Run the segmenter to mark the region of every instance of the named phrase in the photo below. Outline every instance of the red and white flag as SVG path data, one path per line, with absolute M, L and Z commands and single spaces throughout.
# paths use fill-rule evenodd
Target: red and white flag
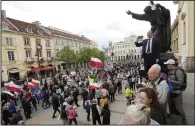
M 90 83 L 90 89 L 94 89 L 102 87 L 101 86 L 101 84 L 95 83 Z
M 91 66 L 101 68 L 99 67 L 103 67 L 103 64 L 100 59 L 96 58 L 93 58 L 92 56 L 90 63 Z
M 36 86 L 40 84 L 40 81 L 38 80 L 32 79 L 32 82 L 30 83 L 32 83 Z
M 11 82 L 5 83 L 4 84 L 4 85 L 8 90 L 13 91 L 18 91 L 22 90 L 22 88 L 14 83 L 12 80 Z
M 32 88 L 31 89 L 35 88 L 35 86 L 32 82 L 28 82 L 28 88 Z

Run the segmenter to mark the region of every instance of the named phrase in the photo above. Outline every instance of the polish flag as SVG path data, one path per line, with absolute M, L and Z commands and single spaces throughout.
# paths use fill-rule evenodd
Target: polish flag
M 4 84 L 4 85 L 8 90 L 13 91 L 18 91 L 22 90 L 22 88 L 14 83 L 12 80 L 11 82 L 5 83 Z
M 95 83 L 90 83 L 90 89 L 94 89 L 102 87 L 101 86 L 101 84 Z
M 96 58 L 93 58 L 92 56 L 90 63 L 91 66 L 101 68 L 99 67 L 103 67 L 103 64 L 100 59 Z
M 41 83 L 40 82 L 40 81 L 33 79 L 32 78 L 32 82 L 30 83 L 32 83 L 36 86 Z
M 35 86 L 32 82 L 28 82 L 28 88 L 32 88 L 31 89 L 35 88 Z

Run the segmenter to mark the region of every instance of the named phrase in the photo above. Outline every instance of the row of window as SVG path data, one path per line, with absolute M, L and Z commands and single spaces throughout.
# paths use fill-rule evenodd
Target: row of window
M 70 46 L 81 47 L 79 46 L 84 47 L 90 47 L 90 45 L 89 44 L 79 43 L 74 43 L 70 41 L 65 42 L 67 41 L 61 41 L 61 46 L 62 45 Z M 6 44 L 10 46 L 13 46 L 13 38 L 6 38 Z M 26 37 L 24 37 L 24 45 L 31 45 L 30 38 Z M 50 41 L 48 40 L 44 40 L 46 41 L 45 45 L 46 44 L 45 46 L 47 47 L 51 47 Z M 41 44 L 41 39 L 36 39 L 36 45 Z M 60 43 L 60 41 L 57 41 L 56 39 L 56 45 L 59 45 Z
M 121 50 L 119 51 L 115 51 L 116 55 L 118 53 L 126 53 L 126 51 L 125 50 Z M 136 54 L 136 50 L 129 50 L 128 54 L 129 53 L 134 53 L 135 52 Z
M 60 45 L 71 46 L 80 47 L 81 46 L 85 47 L 83 46 L 87 47 L 90 47 L 90 45 L 83 43 L 76 43 L 71 41 L 65 40 L 67 41 L 60 40 L 56 40 L 56 45 Z
M 8 60 L 11 61 L 15 61 L 16 59 L 15 60 L 15 55 L 14 51 L 8 51 Z M 25 52 L 26 54 L 26 58 L 31 58 L 32 56 L 32 54 L 30 50 L 26 50 Z M 51 57 L 51 51 L 48 51 L 47 49 L 46 53 L 47 57 Z M 39 57 L 42 57 L 42 51 L 41 51 L 38 53 Z
M 178 49 L 178 37 L 176 40 L 172 41 L 171 46 L 172 51 L 177 51 Z
M 6 45 L 11 46 L 13 46 L 13 38 L 6 38 Z M 30 38 L 26 38 L 25 36 L 24 41 L 24 45 L 30 45 Z M 50 47 L 51 45 L 50 46 L 50 41 L 49 40 L 45 40 L 46 42 L 46 47 Z M 41 39 L 36 39 L 36 44 L 41 44 Z
M 174 39 L 174 37 L 178 35 L 178 27 L 176 27 L 174 31 L 173 31 L 171 35 L 172 39 Z
M 133 46 L 127 45 L 123 46 L 114 47 L 114 49 L 122 49 L 127 48 L 131 48 Z

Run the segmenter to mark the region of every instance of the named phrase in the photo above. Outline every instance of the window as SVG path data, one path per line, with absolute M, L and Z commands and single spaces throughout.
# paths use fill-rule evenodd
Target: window
M 11 61 L 15 61 L 14 52 L 15 51 L 8 51 L 8 60 Z
M 51 57 L 51 51 L 47 51 L 47 57 Z
M 27 59 L 29 57 L 31 57 L 31 51 L 30 50 L 26 50 L 26 55 Z
M 55 51 L 57 57 L 58 52 L 59 54 L 59 49 L 56 49 Z
M 36 39 L 36 45 L 41 44 L 41 40 L 40 39 Z
M 13 43 L 12 38 L 6 38 L 6 44 L 10 46 L 13 46 Z
M 50 47 L 50 41 L 48 40 L 46 40 L 46 47 Z
M 39 55 L 37 56 L 42 57 L 42 51 L 40 51 L 36 53 Z
M 58 45 L 58 42 L 56 38 L 56 45 Z
M 30 38 L 24 38 L 24 45 L 30 45 Z
M 176 50 L 180 49 L 178 47 L 178 37 L 176 40 Z
M 32 33 L 32 29 L 28 27 L 26 27 L 26 32 Z
M 184 21 L 183 28 L 183 44 L 186 44 L 186 23 Z
M 3 22 L 2 23 L 2 29 L 4 29 L 8 30 L 9 29 L 7 23 Z

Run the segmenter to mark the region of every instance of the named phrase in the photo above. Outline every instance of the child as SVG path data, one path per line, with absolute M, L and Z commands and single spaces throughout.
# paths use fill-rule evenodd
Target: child
M 85 107 L 87 114 L 87 120 L 90 121 L 90 106 L 91 106 L 89 102 L 90 101 L 86 101 Z
M 135 92 L 131 90 L 129 86 L 128 85 L 125 91 L 126 95 L 126 101 L 128 106 L 128 101 L 131 97 L 132 99 L 132 94 L 135 93 Z

